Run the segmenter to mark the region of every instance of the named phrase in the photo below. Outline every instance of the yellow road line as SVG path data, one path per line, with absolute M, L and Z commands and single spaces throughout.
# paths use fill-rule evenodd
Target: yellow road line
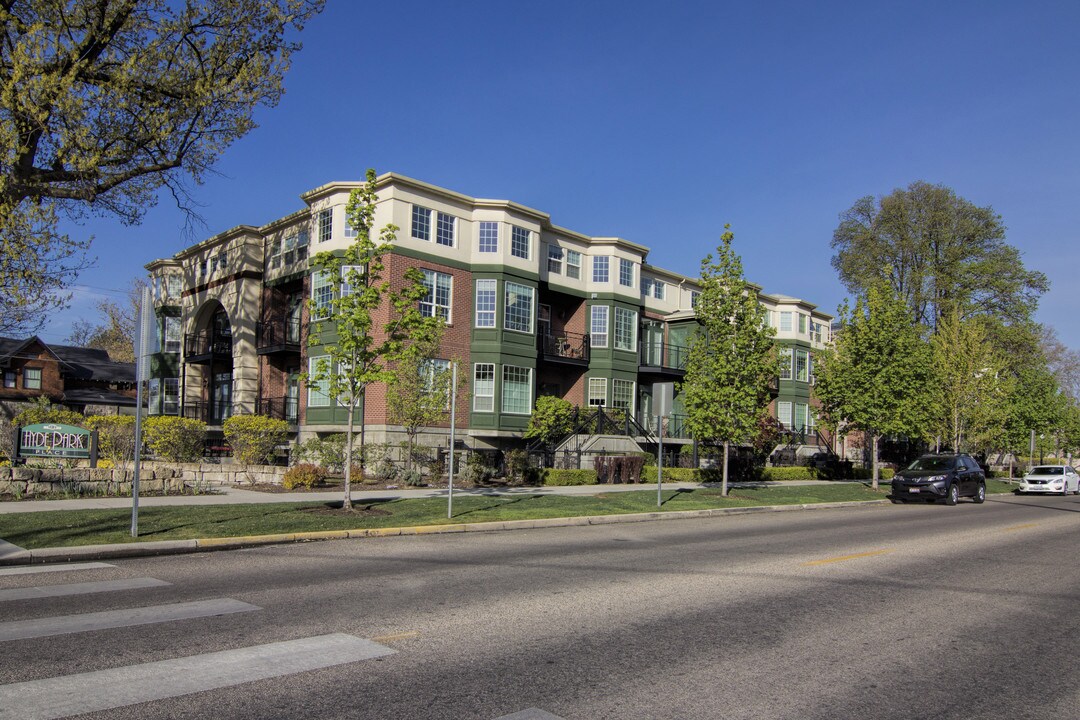
M 374 642 L 381 643 L 392 642 L 419 637 L 420 633 L 417 631 L 409 631 L 400 633 L 371 638 Z
M 890 549 L 874 551 L 842 556 L 812 561 L 803 563 L 804 566 L 814 566 L 827 564 L 881 555 L 894 551 Z
M 1004 531 L 1007 532 L 1015 531 L 1032 527 L 1036 527 L 1039 523 L 1025 523 L 1027 524 L 1022 524 L 1005 528 Z

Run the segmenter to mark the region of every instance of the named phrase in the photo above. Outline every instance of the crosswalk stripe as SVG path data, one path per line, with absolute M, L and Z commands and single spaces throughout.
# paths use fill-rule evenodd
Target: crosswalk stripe
M 113 628 L 125 627 L 259 610 L 258 606 L 227 598 L 142 607 L 110 611 L 0 623 L 0 641 L 27 639 Z
M 168 586 L 170 583 L 153 578 L 146 577 L 103 581 L 54 585 L 50 586 L 4 589 L 0 590 L 0 602 L 29 599 L 38 599 L 95 593 L 128 590 L 152 587 Z
M 19 566 L 0 568 L 0 576 L 7 575 L 17 575 L 90 569 L 112 568 L 117 566 L 111 564 L 96 562 L 86 562 L 88 563 L 35 565 L 25 566 Z
M 371 641 L 344 634 L 325 635 L 87 673 L 36 680 L 0 686 L 0 720 L 49 720 L 184 695 L 389 655 L 396 651 Z

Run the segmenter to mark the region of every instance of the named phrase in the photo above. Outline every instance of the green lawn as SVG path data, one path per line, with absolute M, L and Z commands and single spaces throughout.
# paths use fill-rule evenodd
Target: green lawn
M 139 510 L 140 541 L 225 537 L 331 530 L 428 525 L 650 512 L 657 511 L 655 489 L 584 496 L 523 495 L 482 497 L 455 496 L 453 519 L 446 518 L 446 499 L 404 499 L 356 505 L 358 509 L 370 508 L 386 514 L 322 512 L 326 502 L 206 506 L 144 507 Z M 20 513 L 0 515 L 0 538 L 29 549 L 83 545 L 134 542 L 130 535 L 130 509 Z M 860 484 L 820 486 L 792 486 L 732 490 L 728 498 L 721 497 L 719 489 L 708 488 L 663 492 L 663 511 L 689 510 L 728 507 L 793 504 L 882 499 L 885 491 L 876 493 Z

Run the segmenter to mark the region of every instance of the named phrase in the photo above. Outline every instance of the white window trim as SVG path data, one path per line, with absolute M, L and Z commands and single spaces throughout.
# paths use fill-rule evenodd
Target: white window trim
M 306 383 L 308 396 L 307 403 L 307 408 L 315 408 L 332 407 L 333 405 L 329 396 L 328 384 L 328 380 L 318 381 L 314 381 L 310 380 L 310 376 L 315 374 L 319 360 L 324 358 L 329 359 L 329 356 L 325 355 L 309 357 L 308 366 L 309 381 Z M 321 395 L 326 401 L 316 401 L 315 394 Z
M 479 412 L 492 413 L 496 410 L 494 401 L 496 384 L 495 363 L 474 363 L 473 368 L 473 412 Z M 476 382 L 477 370 L 482 367 L 489 368 L 491 373 L 490 386 L 490 394 L 482 394 L 477 389 Z M 483 408 L 477 407 L 478 401 L 482 398 L 490 399 L 490 408 Z
M 503 302 L 504 308 L 503 315 L 504 319 L 503 330 L 511 332 L 516 332 L 524 334 L 533 334 L 535 325 L 536 307 L 536 289 L 530 286 L 508 281 L 504 283 Z M 524 330 L 508 327 L 510 319 L 508 296 L 511 291 L 511 286 L 528 290 L 530 299 L 529 308 L 528 329 Z
M 586 389 L 586 403 L 587 407 L 608 406 L 608 378 L 604 377 L 589 377 Z M 603 384 L 603 396 L 597 397 L 593 392 L 593 387 L 599 384 Z M 598 404 L 593 403 L 593 399 L 600 399 L 602 402 Z
M 596 348 L 607 348 L 611 339 L 611 314 L 610 307 L 606 305 L 591 305 L 589 315 L 589 323 L 590 345 Z M 597 334 L 595 330 L 595 315 L 601 307 L 604 311 L 604 324 L 605 328 L 603 334 L 604 339 L 602 343 L 596 341 Z
M 497 327 L 498 305 L 498 283 L 496 279 L 484 278 L 480 278 L 475 281 L 474 296 L 474 325 L 476 328 L 489 329 L 494 329 Z M 491 320 L 490 324 L 481 324 L 480 319 L 480 308 L 479 297 L 482 283 L 486 287 L 490 283 L 493 306 L 491 310 Z
M 500 410 L 502 414 L 513 415 L 531 415 L 533 406 L 534 380 L 533 369 L 526 367 L 506 364 L 502 366 L 502 373 L 501 377 L 502 383 L 499 394 L 500 398 Z M 511 411 L 506 409 L 506 374 L 509 369 L 526 371 L 528 377 L 526 381 L 528 389 L 528 393 L 526 401 L 526 408 L 524 412 Z

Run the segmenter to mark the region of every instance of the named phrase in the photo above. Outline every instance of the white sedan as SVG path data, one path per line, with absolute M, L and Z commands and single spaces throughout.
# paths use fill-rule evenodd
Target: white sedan
M 1042 465 L 1033 467 L 1025 474 L 1018 487 L 1018 493 L 1055 493 L 1065 495 L 1069 493 L 1080 494 L 1080 475 L 1071 465 Z

